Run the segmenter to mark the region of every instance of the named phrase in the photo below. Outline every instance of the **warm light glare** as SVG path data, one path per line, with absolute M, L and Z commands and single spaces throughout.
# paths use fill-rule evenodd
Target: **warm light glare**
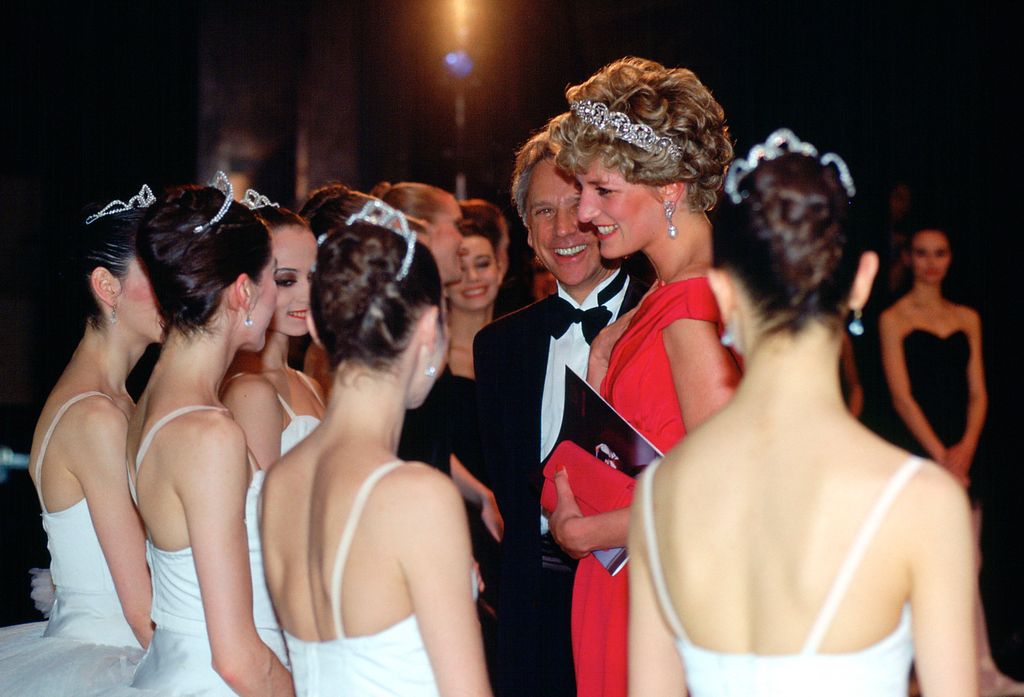
M 459 41 L 464 44 L 468 38 L 468 17 L 469 13 L 468 4 L 468 0 L 453 0 L 453 14 L 457 36 Z

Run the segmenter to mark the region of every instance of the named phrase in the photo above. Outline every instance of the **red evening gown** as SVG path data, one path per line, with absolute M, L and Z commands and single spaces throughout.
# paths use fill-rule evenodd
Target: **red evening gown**
M 601 392 L 617 411 L 662 452 L 670 450 L 686 433 L 674 384 L 672 370 L 662 341 L 662 330 L 679 319 L 694 319 L 720 324 L 720 314 L 706 278 L 697 277 L 661 286 L 643 300 L 628 328 L 613 349 Z M 575 578 L 572 612 L 572 639 L 579 697 L 625 697 L 627 688 L 628 569 L 624 569 L 614 576 L 610 575 L 591 554 L 581 560 Z

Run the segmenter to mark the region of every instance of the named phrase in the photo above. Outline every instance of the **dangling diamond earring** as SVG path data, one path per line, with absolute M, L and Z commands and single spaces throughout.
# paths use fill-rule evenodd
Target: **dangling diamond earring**
M 429 365 L 425 370 L 425 375 L 432 378 L 436 377 L 437 373 L 437 368 L 433 365 Z
M 672 220 L 675 208 L 675 204 L 670 201 L 664 201 L 663 205 L 664 207 L 665 216 L 668 222 L 668 234 L 671 239 L 675 239 L 677 237 L 678 231 Z
M 252 327 L 254 323 L 250 312 L 245 318 L 243 322 L 246 327 Z
M 735 345 L 735 340 L 730 326 L 726 325 L 725 331 L 721 334 L 720 339 L 721 344 L 726 347 L 731 347 Z
M 851 335 L 861 337 L 864 333 L 864 328 L 862 320 L 862 309 L 857 309 L 853 311 L 853 318 L 848 325 L 848 329 Z
M 110 318 L 110 325 L 116 325 L 118 321 L 116 305 L 112 310 Z

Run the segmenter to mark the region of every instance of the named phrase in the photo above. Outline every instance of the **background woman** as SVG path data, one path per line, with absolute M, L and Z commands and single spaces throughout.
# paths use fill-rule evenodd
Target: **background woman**
M 245 435 L 218 398 L 221 382 L 237 350 L 261 351 L 276 302 L 270 242 L 265 226 L 245 207 L 231 201 L 230 184 L 225 193 L 213 188 L 186 187 L 172 192 L 152 206 L 139 232 L 138 253 L 151 279 L 166 329 L 165 345 L 128 428 L 128 459 L 138 507 L 146 527 L 154 593 L 152 616 L 158 628 L 131 684 L 176 694 L 231 695 L 286 695 L 292 692 L 283 643 L 263 580 L 256 515 L 263 474 L 247 454 Z
M 895 409 L 916 441 L 915 449 L 947 468 L 965 487 L 986 416 L 987 402 L 981 346 L 981 324 L 978 314 L 971 308 L 950 302 L 942 296 L 942 283 L 947 274 L 952 258 L 948 237 L 941 230 L 926 229 L 915 232 L 910 241 L 910 258 L 913 283 L 911 290 L 881 315 L 879 327 L 885 373 Z
M 428 250 L 394 219 L 398 232 L 366 221 L 342 226 L 328 234 L 320 249 L 312 289 L 312 312 L 316 334 L 336 372 L 324 423 L 271 470 L 264 495 L 262 524 L 268 585 L 287 635 L 298 694 L 438 695 L 489 695 L 471 584 L 472 559 L 462 502 L 448 478 L 422 465 L 397 460 L 396 451 L 404 413 L 423 401 L 444 364 L 447 343 L 441 316 L 442 287 L 436 266 Z
M 972 553 L 965 495 L 940 468 L 903 452 L 861 427 L 842 401 L 838 372 L 843 317 L 863 309 L 879 262 L 875 253 L 862 254 L 843 222 L 854 184 L 833 153 L 822 156 L 787 131 L 775 131 L 762 152 L 736 164 L 726 188 L 736 205 L 724 210 L 714 237 L 716 269 L 710 279 L 734 343 L 744 355 L 745 376 L 730 403 L 643 476 L 631 528 L 630 694 L 638 695 L 798 695 L 868 695 L 904 697 L 914 652 L 923 695 L 977 695 L 972 647 Z
M 312 379 L 288 365 L 290 339 L 308 334 L 307 317 L 309 306 L 309 277 L 316 258 L 316 241 L 307 221 L 290 211 L 268 204 L 254 209 L 271 233 L 272 253 L 277 263 L 273 279 L 277 289 L 277 306 L 260 353 L 239 352 L 228 372 L 229 378 L 223 390 L 223 401 L 245 433 L 249 450 L 262 469 L 268 467 L 314 429 L 322 418 L 324 407 L 319 388 Z
M 582 187 L 578 218 L 595 226 L 602 256 L 615 259 L 643 251 L 657 273 L 657 287 L 643 299 L 611 354 L 600 392 L 612 406 L 663 453 L 670 449 L 687 433 L 726 403 L 739 377 L 736 363 L 719 341 L 720 315 L 705 277 L 711 260 L 711 226 L 705 212 L 714 206 L 732 151 L 721 107 L 690 70 L 668 68 L 641 58 L 625 58 L 604 68 L 584 83 L 566 90 L 573 116 L 557 122 L 551 137 L 559 149 L 557 165 L 575 173 Z M 559 504 L 551 519 L 552 533 L 568 554 L 584 557 L 577 571 L 573 601 L 573 639 L 580 696 L 626 694 L 626 633 L 628 594 L 626 573 L 611 576 L 589 552 L 626 545 L 629 515 L 627 507 L 584 518 L 572 498 L 570 483 L 563 473 L 558 478 Z M 616 130 L 611 121 L 629 123 Z
M 57 595 L 47 623 L 34 623 L 0 631 L 0 693 L 63 695 L 99 690 L 117 684 L 127 684 L 153 632 L 149 616 L 151 597 L 143 528 L 131 500 L 123 468 L 127 424 L 136 406 L 125 388 L 126 378 L 148 345 L 160 340 L 161 331 L 150 285 L 135 257 L 135 231 L 154 195 L 145 185 L 136 197 L 85 210 L 90 214 L 75 232 L 72 275 L 87 307 L 84 335 L 45 404 L 34 434 L 29 473 L 39 495 Z

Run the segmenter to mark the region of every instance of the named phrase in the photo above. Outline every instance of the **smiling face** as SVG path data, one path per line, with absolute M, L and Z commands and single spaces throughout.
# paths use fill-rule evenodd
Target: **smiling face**
M 552 274 L 570 296 L 580 302 L 611 272 L 602 263 L 597 241 L 591 226 L 581 226 L 576 216 L 580 198 L 579 188 L 573 177 L 556 168 L 552 162 L 543 159 L 534 167 L 526 197 L 526 224 L 529 232 L 528 243 L 541 262 Z
M 593 162 L 579 178 L 581 189 L 578 215 L 580 222 L 594 224 L 600 244 L 600 255 L 609 259 L 617 259 L 645 249 L 659 234 L 663 235 L 667 226 L 664 210 L 654 188 L 646 185 L 630 183 L 616 170 L 607 168 L 599 162 Z
M 923 230 L 915 233 L 911 241 L 911 265 L 915 282 L 930 284 L 941 284 L 947 274 L 952 258 L 950 246 L 947 236 L 941 230 Z
M 501 273 L 497 262 L 495 250 L 487 239 L 478 235 L 463 237 L 460 253 L 462 276 L 460 281 L 448 286 L 448 297 L 453 310 L 468 312 L 476 312 L 493 307 L 501 282 Z
M 287 225 L 276 228 L 272 235 L 272 252 L 279 265 L 273 275 L 273 282 L 277 289 L 276 309 L 271 325 L 271 329 L 292 337 L 305 335 L 308 331 L 306 319 L 309 310 L 310 274 L 316 260 L 317 250 L 316 240 L 309 229 L 298 225 Z

